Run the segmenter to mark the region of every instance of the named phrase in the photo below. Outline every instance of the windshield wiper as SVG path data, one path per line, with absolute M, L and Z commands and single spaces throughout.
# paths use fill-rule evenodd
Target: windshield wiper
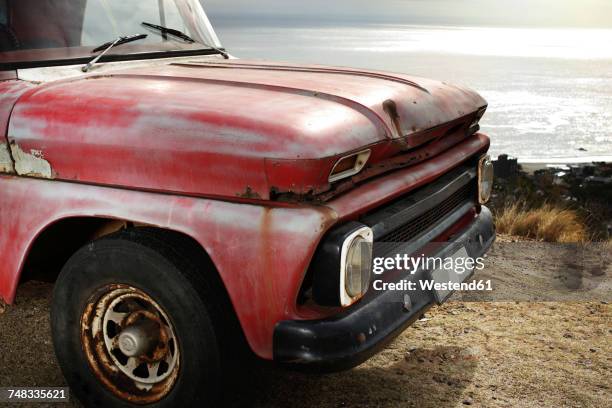
M 142 22 L 142 25 L 146 26 L 146 27 L 160 31 L 163 34 L 169 34 L 173 36 L 181 39 L 187 42 L 192 43 L 197 42 L 186 34 L 178 30 L 146 22 Z
M 162 35 L 169 34 L 173 36 L 181 39 L 189 43 L 195 43 L 196 41 L 192 38 L 186 34 L 178 30 L 158 25 L 146 22 L 142 22 L 142 25 L 152 29 L 160 31 Z M 216 51 L 220 54 L 226 59 L 229 59 L 229 55 L 224 51 L 218 48 L 205 43 L 202 43 L 206 46 Z
M 95 48 L 91 53 L 95 53 L 104 50 L 102 52 L 88 63 L 81 68 L 82 72 L 88 72 L 100 59 L 103 56 L 114 47 L 120 45 L 132 42 L 146 38 L 149 35 L 145 34 L 139 34 L 131 36 L 123 36 L 119 37 L 113 41 L 105 43 Z

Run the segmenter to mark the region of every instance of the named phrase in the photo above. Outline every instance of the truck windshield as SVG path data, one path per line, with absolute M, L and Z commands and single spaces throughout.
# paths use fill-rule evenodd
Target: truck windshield
M 221 46 L 199 0 L 0 0 L 0 69 L 78 63 L 93 58 L 92 50 L 101 44 L 119 37 L 146 33 L 147 37 L 141 41 L 116 47 L 105 56 L 104 60 L 132 59 L 187 53 L 216 53 Z M 188 41 L 178 36 L 142 24 L 143 21 L 183 32 L 194 41 Z

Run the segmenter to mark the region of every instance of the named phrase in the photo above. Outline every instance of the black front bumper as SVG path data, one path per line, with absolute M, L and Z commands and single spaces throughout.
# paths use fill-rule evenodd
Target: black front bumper
M 277 324 L 274 334 L 274 361 L 294 365 L 300 368 L 311 368 L 320 371 L 337 371 L 351 368 L 365 361 L 397 336 L 416 320 L 436 302 L 433 292 L 425 290 L 393 291 L 380 292 L 373 296 L 366 298 L 337 315 L 327 319 L 302 321 L 282 321 Z M 483 206 L 480 214 L 462 231 L 455 236 L 437 252 L 429 255 L 444 258 L 451 255 L 461 246 L 465 247 L 469 256 L 475 258 L 483 256 L 495 240 L 495 231 L 491 212 Z M 416 282 L 423 279 L 428 279 L 429 271 L 419 270 L 415 274 L 401 277 Z M 411 304 L 409 308 L 404 306 L 407 294 Z

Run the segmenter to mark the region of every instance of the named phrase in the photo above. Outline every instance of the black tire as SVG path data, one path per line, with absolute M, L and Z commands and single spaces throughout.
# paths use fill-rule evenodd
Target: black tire
M 229 301 L 210 262 L 202 250 L 195 247 L 193 242 L 174 233 L 145 228 L 136 228 L 107 236 L 92 242 L 75 253 L 64 266 L 55 285 L 51 310 L 52 332 L 55 352 L 64 375 L 74 395 L 87 407 L 132 407 L 145 405 L 154 407 L 215 406 L 223 380 L 224 356 L 236 339 L 227 338 L 236 334 L 236 318 L 228 315 Z M 111 377 L 99 374 L 92 366 L 92 353 L 86 354 L 84 343 L 92 341 L 93 334 L 85 340 L 80 339 L 89 330 L 81 327 L 88 310 L 96 296 L 115 285 L 120 285 L 141 291 L 155 301 L 170 322 L 180 353 L 172 386 L 151 400 L 147 400 L 146 391 L 137 402 L 129 402 L 125 395 L 132 385 L 124 385 L 125 375 L 117 380 L 118 387 L 106 385 L 99 379 Z

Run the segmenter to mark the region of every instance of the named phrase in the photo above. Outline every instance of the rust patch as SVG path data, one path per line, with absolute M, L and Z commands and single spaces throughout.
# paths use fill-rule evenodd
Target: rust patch
M 14 161 L 14 169 L 18 175 L 52 179 L 53 175 L 50 163 L 44 159 L 43 153 L 39 151 L 31 150 L 30 153 L 24 152 L 13 140 L 10 145 L 11 154 Z
M 127 228 L 131 226 L 129 222 L 121 220 L 109 220 L 97 230 L 94 233 L 91 238 L 91 240 L 97 239 L 102 237 Z
M 274 271 L 274 260 L 277 256 L 276 249 L 271 241 L 272 233 L 272 216 L 270 207 L 263 207 L 263 212 L 260 224 L 260 248 L 261 250 L 260 255 L 262 260 L 264 270 L 269 271 Z M 276 285 L 273 279 L 264 279 L 264 282 L 266 294 L 266 302 L 269 309 L 266 313 L 271 313 L 275 308 L 275 303 L 278 302 L 278 295 Z
M 7 173 L 14 174 L 15 170 L 13 165 L 13 161 L 7 145 L 6 143 L 0 143 L 0 173 Z
M 249 186 L 247 186 L 245 192 L 243 193 L 237 193 L 237 196 L 242 198 L 253 199 L 261 199 L 261 197 L 258 192 L 253 191 L 251 187 Z

